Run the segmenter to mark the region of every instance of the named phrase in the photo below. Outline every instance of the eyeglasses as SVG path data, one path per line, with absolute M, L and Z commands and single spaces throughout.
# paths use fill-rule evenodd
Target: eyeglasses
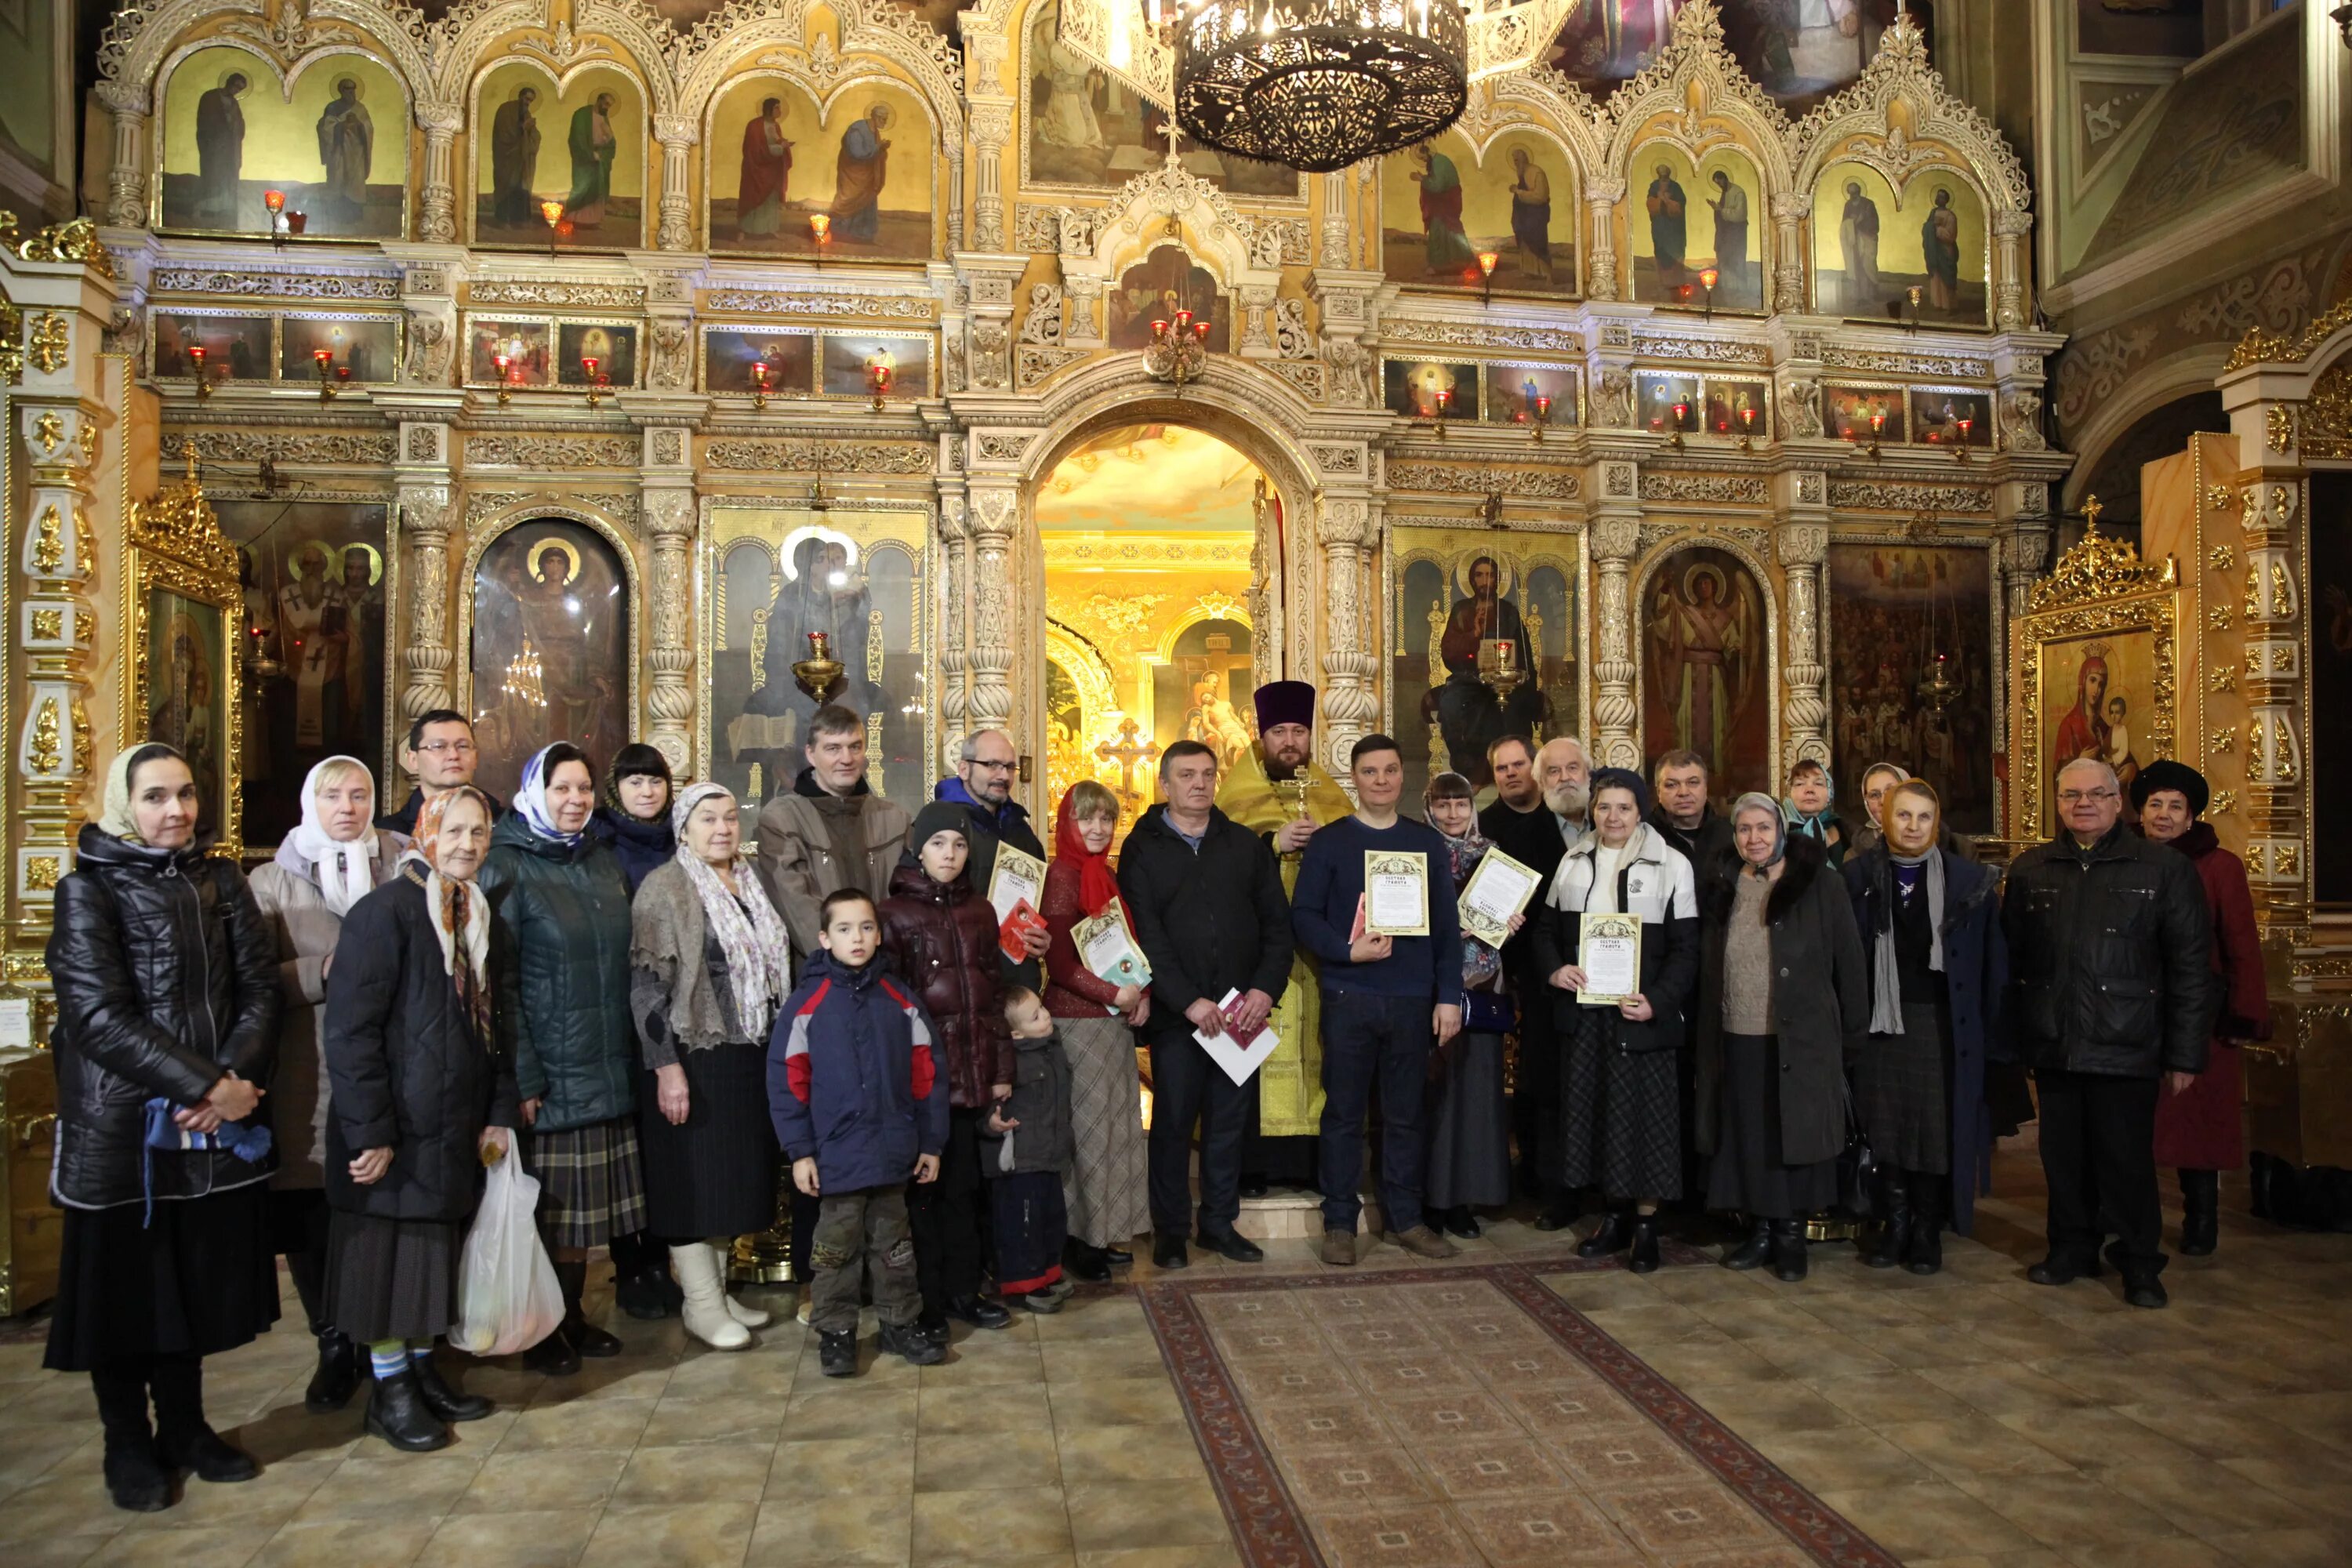
M 2056 798 L 2062 804 L 2068 805 L 2116 798 L 2118 791 L 2102 788 L 2089 791 L 2073 790 L 2060 790 Z
M 477 747 L 471 740 L 433 741 L 415 748 L 419 753 L 430 755 L 466 755 L 475 753 Z
M 971 760 L 971 765 L 991 773 L 1006 773 L 1013 772 L 1017 766 L 1017 759 L 1000 761 L 975 758 Z

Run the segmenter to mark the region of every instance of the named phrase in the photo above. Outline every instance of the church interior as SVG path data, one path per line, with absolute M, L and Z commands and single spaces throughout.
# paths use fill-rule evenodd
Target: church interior
M 2318 834 L 2319 801 L 2351 768 L 2352 589 L 2352 10 L 2318 0 L 23 0 L 0 4 L 0 1555 L 11 1563 L 1046 1563 L 1103 1568 L 1385 1564 L 2290 1565 L 2352 1561 L 2352 837 Z M 1948 825 L 1994 867 L 2060 835 L 2059 769 L 2188 763 L 2211 785 L 2205 819 L 2247 872 L 2272 1027 L 2242 1049 L 2245 1168 L 2221 1173 L 2219 1252 L 2171 1259 L 2168 1312 L 2132 1311 L 2110 1280 L 2035 1289 L 2046 1199 L 2032 1119 L 2000 1143 L 1974 1226 L 1933 1277 L 1865 1268 L 1833 1215 L 1803 1283 L 1724 1269 L 1695 1234 L 1647 1275 L 1580 1256 L 1516 1202 L 1441 1266 L 1389 1247 L 1326 1268 L 1286 1194 L 1244 1204 L 1266 1260 L 1133 1269 L 924 1365 L 831 1384 L 773 1272 L 748 1290 L 784 1308 L 747 1354 L 718 1354 L 591 1291 L 625 1349 L 562 1381 L 486 1360 L 464 1382 L 499 1407 L 439 1454 L 392 1455 L 348 1411 L 307 1415 L 300 1315 L 211 1364 L 211 1415 L 262 1468 L 150 1516 L 105 1508 L 90 1387 L 41 1362 L 58 1272 L 51 912 L 118 752 L 162 739 L 186 755 L 220 854 L 258 867 L 297 826 L 313 763 L 355 755 L 397 803 L 413 718 L 467 714 L 497 797 L 551 741 L 606 759 L 633 741 L 757 809 L 793 783 L 817 705 L 795 666 L 832 658 L 864 726 L 868 786 L 914 810 L 986 730 L 1013 741 L 1019 800 L 1045 830 L 1074 785 L 1107 785 L 1127 830 L 1158 800 L 1156 760 L 1181 741 L 1247 758 L 1262 684 L 1312 683 L 1314 759 L 1342 780 L 1360 739 L 1396 738 L 1409 814 L 1449 770 L 1493 798 L 1492 742 L 1574 737 L 1596 768 L 1699 752 L 1718 809 L 1819 763 L 1845 806 L 1881 761 L 1934 784 Z M 1214 40 L 1328 25 L 1386 40 L 1379 68 L 1254 121 L 1191 70 Z

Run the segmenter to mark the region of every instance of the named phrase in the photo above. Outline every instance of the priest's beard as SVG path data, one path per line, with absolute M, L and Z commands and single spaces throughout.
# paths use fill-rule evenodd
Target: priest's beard
M 1556 815 L 1564 818 L 1581 819 L 1590 805 L 1590 787 L 1585 783 L 1563 783 L 1544 790 L 1545 805 Z

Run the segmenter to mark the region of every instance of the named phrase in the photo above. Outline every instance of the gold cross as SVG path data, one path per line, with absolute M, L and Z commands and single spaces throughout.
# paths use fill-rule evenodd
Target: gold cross
M 2083 504 L 2083 511 L 2086 523 L 2086 532 L 2096 533 L 2098 526 L 2098 520 L 2105 508 L 2095 493 L 2086 496 Z
M 1138 762 L 1155 760 L 1161 750 L 1155 742 L 1138 742 L 1139 722 L 1131 718 L 1126 718 L 1118 727 L 1122 743 L 1115 745 L 1106 740 L 1094 749 L 1094 754 L 1105 762 L 1118 762 L 1122 764 L 1121 795 L 1130 801 L 1139 799 L 1133 780 L 1133 770 Z

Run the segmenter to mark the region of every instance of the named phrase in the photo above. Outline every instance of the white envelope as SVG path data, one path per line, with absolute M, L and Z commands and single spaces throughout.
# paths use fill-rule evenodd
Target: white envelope
M 1278 1046 L 1278 1037 L 1269 1024 L 1263 1026 L 1245 1047 L 1228 1032 L 1211 1037 L 1195 1030 L 1194 1037 L 1236 1086 L 1244 1085 Z M 1238 989 L 1230 989 L 1219 1004 L 1221 1011 L 1232 1005 L 1239 997 Z

